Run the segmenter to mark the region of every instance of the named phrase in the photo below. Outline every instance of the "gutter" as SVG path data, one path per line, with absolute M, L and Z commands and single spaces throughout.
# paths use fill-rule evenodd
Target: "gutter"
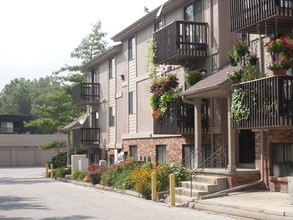
M 264 183 L 264 155 L 263 157 L 264 149 L 264 132 L 265 131 L 261 130 L 261 156 L 260 154 L 261 160 L 261 179 L 257 181 L 239 186 L 232 188 L 224 190 L 211 194 L 200 197 L 199 199 L 205 199 L 214 198 L 216 197 L 227 196 L 228 193 L 235 192 L 246 188 Z

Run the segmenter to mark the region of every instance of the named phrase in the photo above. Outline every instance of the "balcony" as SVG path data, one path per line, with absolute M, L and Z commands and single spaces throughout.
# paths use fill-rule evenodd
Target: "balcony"
M 98 128 L 79 128 L 73 130 L 73 147 L 93 148 L 97 148 L 99 147 L 100 137 L 100 129 Z
M 160 64 L 178 65 L 186 63 L 187 60 L 191 60 L 195 58 L 201 58 L 207 56 L 207 23 L 201 22 L 175 21 L 170 24 L 164 27 L 158 31 L 154 33 L 154 38 L 157 42 L 157 63 Z
M 157 120 L 154 119 L 154 134 L 193 134 L 194 132 L 194 107 L 195 106 L 184 103 L 181 101 L 177 101 L 175 102 L 169 103 L 167 110 L 163 116 L 162 116 Z
M 231 31 L 244 32 L 252 33 L 257 34 L 265 34 L 265 35 L 276 32 L 286 34 L 290 32 L 290 26 L 292 29 L 293 17 L 293 0 L 247 0 L 243 1 L 235 0 L 230 0 L 230 26 Z
M 100 93 L 100 84 L 98 83 L 78 83 L 73 86 L 73 104 L 78 105 L 94 105 L 99 103 Z
M 276 128 L 293 127 L 293 76 L 273 76 L 243 83 L 231 86 L 234 92 L 236 89 L 240 89 L 244 94 L 243 104 L 248 110 L 248 120 L 242 120 L 238 126 L 239 129 L 246 129 L 269 128 Z M 234 122 L 234 129 L 236 126 Z

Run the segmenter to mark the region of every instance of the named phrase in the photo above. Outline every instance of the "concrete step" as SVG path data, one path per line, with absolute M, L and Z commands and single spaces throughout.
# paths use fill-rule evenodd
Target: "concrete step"
M 206 175 L 196 175 L 194 176 L 193 176 L 192 180 L 195 182 L 199 182 L 213 184 L 217 184 L 223 182 L 227 182 L 227 178 L 225 177 L 212 176 Z
M 202 196 L 208 194 L 208 192 L 202 190 L 192 189 L 192 196 L 191 195 L 191 190 L 190 188 L 180 187 L 176 187 L 175 190 L 175 194 L 179 196 L 196 197 Z
M 198 197 L 192 197 L 179 195 L 175 195 L 175 204 L 178 206 L 184 206 L 188 207 L 188 205 L 190 202 L 194 202 L 197 198 Z

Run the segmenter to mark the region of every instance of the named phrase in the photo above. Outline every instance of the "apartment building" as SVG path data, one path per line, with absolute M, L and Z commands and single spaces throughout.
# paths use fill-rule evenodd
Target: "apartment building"
M 256 187 L 262 183 L 271 191 L 287 191 L 287 181 L 285 176 L 292 175 L 292 115 L 288 106 L 285 114 L 281 115 L 277 112 L 253 118 L 254 113 L 237 128 L 231 118 L 231 105 L 233 92 L 236 87 L 254 88 L 258 91 L 263 91 L 267 83 L 279 85 L 291 85 L 291 76 L 272 77 L 277 81 L 268 81 L 270 77 L 235 85 L 228 79 L 227 75 L 240 67 L 229 66 L 226 54 L 231 47 L 231 40 L 244 37 L 250 44 L 250 50 L 256 51 L 259 59 L 258 66 L 259 71 L 265 71 L 266 59 L 264 44 L 267 40 L 268 33 L 277 27 L 285 34 L 292 33 L 292 1 L 261 1 L 244 1 L 240 4 L 237 0 L 213 0 L 207 1 L 169 0 L 111 38 L 118 43 L 83 66 L 88 73 L 88 83 L 81 83 L 74 86 L 74 99 L 76 104 L 87 106 L 87 112 L 83 119 L 68 129 L 74 131 L 75 145 L 88 147 L 90 162 L 95 163 L 104 158 L 110 163 L 114 163 L 125 155 L 148 161 L 178 162 L 183 163 L 189 168 L 194 168 L 207 175 L 227 176 L 228 188 L 249 184 Z M 170 103 L 165 114 L 158 120 L 152 117 L 152 110 L 150 106 L 150 88 L 151 78 L 147 69 L 149 45 L 153 38 L 156 38 L 157 54 L 156 61 L 159 65 L 157 75 L 167 76 L 174 74 L 178 80 L 182 102 Z M 203 73 L 203 79 L 188 89 L 185 84 L 184 76 L 191 66 Z M 292 86 L 286 91 L 292 98 Z M 274 93 L 276 87 L 266 87 Z M 286 99 L 286 103 L 293 103 L 291 99 Z M 247 100 L 254 99 L 251 94 Z M 258 83 L 263 80 L 265 84 Z M 252 112 L 254 107 L 250 106 Z M 282 84 L 278 84 L 280 79 Z

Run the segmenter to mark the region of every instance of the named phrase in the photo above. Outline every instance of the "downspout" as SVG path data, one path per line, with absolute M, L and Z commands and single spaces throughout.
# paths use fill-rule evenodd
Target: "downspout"
M 185 103 L 189 104 L 194 105 L 194 102 L 192 100 L 188 99 L 184 96 L 182 96 L 182 101 Z
M 264 149 L 264 132 L 265 131 L 261 130 L 261 150 L 260 154 L 261 164 L 261 179 L 257 181 L 239 186 L 232 188 L 224 190 L 211 194 L 200 197 L 199 199 L 207 199 L 217 197 L 225 196 L 229 193 L 234 192 L 253 186 L 258 185 L 264 182 L 264 155 L 263 157 Z

